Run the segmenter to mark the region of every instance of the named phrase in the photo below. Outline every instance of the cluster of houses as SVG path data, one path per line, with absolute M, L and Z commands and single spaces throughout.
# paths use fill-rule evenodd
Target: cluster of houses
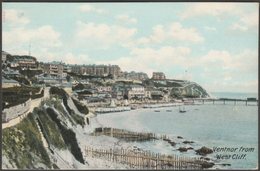
M 31 56 L 25 56 L 12 55 L 2 51 L 2 87 L 4 88 L 9 87 L 20 86 L 20 83 L 11 78 L 13 78 L 21 76 L 20 71 L 23 70 L 28 70 L 29 72 L 40 71 L 39 74 L 35 74 L 34 78 L 36 78 L 38 84 L 53 86 L 73 87 L 79 84 L 85 85 L 91 87 L 81 90 L 74 91 L 79 97 L 92 101 L 100 101 L 112 98 L 121 99 L 134 99 L 138 100 L 149 99 L 157 99 L 159 100 L 166 99 L 169 95 L 170 90 L 159 90 L 153 87 L 147 87 L 142 84 L 143 80 L 149 79 L 146 73 L 140 72 L 125 72 L 121 71 L 120 67 L 116 65 L 69 65 L 59 61 L 47 62 L 48 63 L 38 62 L 36 58 Z M 163 72 L 154 72 L 152 78 L 156 80 L 165 80 L 166 78 Z M 75 78 L 68 73 L 72 73 L 85 76 L 97 76 L 89 79 Z M 92 82 L 100 82 L 102 85 L 95 84 Z M 104 78 L 107 75 L 113 76 Z M 109 86 L 105 84 L 109 82 Z
M 154 87 L 148 87 L 138 83 L 130 82 L 115 81 L 112 85 L 97 85 L 89 83 L 85 84 L 87 88 L 84 88 L 79 90 L 75 90 L 75 96 L 82 100 L 86 100 L 89 102 L 105 102 L 110 101 L 111 98 L 119 100 L 135 100 L 139 101 L 154 100 L 158 100 L 169 101 L 169 98 L 171 90 L 170 88 L 159 89 Z M 81 84 L 83 83 L 78 83 Z

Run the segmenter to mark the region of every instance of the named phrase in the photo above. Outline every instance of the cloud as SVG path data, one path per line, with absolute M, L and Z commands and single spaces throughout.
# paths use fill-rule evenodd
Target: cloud
M 239 21 L 235 23 L 232 24 L 234 25 L 231 25 L 230 29 L 232 30 L 247 31 L 251 29 L 254 29 L 256 31 L 258 30 L 259 22 L 258 24 L 259 18 L 258 11 L 253 11 L 255 12 L 246 13 L 242 14 Z
M 118 21 L 119 21 L 126 24 L 136 24 L 137 23 L 137 19 L 129 16 L 125 14 L 122 14 L 115 17 Z
M 239 73 L 238 77 L 242 75 L 243 74 L 253 74 L 257 73 L 258 64 L 258 55 L 257 50 L 254 50 L 246 49 L 241 52 L 236 54 L 235 53 L 233 54 L 227 51 L 212 50 L 207 53 L 207 54 L 203 56 L 198 60 L 201 65 L 206 66 L 211 66 L 211 70 L 214 71 L 214 69 L 218 68 L 218 70 L 230 72 L 235 71 L 237 72 L 233 72 L 235 75 Z
M 153 71 L 160 71 L 168 67 L 173 67 L 179 65 L 187 66 L 188 59 L 187 56 L 189 55 L 191 51 L 189 48 L 185 47 L 181 47 L 163 46 L 165 47 L 157 48 L 158 49 L 150 48 L 133 48 L 130 53 L 129 56 L 122 57 L 115 60 L 108 61 L 110 62 L 104 61 L 100 61 L 97 63 L 102 64 L 116 64 L 120 66 L 123 71 L 135 71 L 146 72 L 150 77 Z
M 80 64 L 93 63 L 93 60 L 86 54 L 83 55 L 83 54 L 76 55 L 70 52 L 71 53 L 67 53 L 63 55 L 63 62 L 67 63 L 68 64 Z
M 256 89 L 249 89 L 254 88 L 258 86 L 258 83 L 254 81 L 249 84 L 248 80 L 258 80 L 258 55 L 257 50 L 248 49 L 244 49 L 241 53 L 231 53 L 227 51 L 211 50 L 205 55 L 198 59 L 196 64 L 192 67 L 199 68 L 199 67 L 203 68 L 203 72 L 199 75 L 207 81 L 206 89 L 210 91 L 217 91 L 215 90 L 224 91 L 241 91 L 245 92 L 250 91 L 256 91 Z
M 244 31 L 248 31 L 252 29 L 258 30 L 258 7 L 259 6 L 255 5 L 250 6 L 250 12 L 247 8 L 243 8 L 246 6 L 239 3 L 193 3 L 195 4 L 191 4 L 187 5 L 187 8 L 183 10 L 180 14 L 180 19 L 185 19 L 203 16 L 213 16 L 218 18 L 216 19 L 222 19 L 228 16 L 233 16 L 239 18 L 237 22 L 233 22 L 229 27 L 229 29 L 234 30 Z M 210 29 L 204 28 L 208 31 Z
M 238 7 L 237 9 L 237 4 L 233 3 L 214 3 L 210 2 L 212 3 L 195 3 L 187 5 L 187 8 L 183 10 L 180 14 L 180 16 L 183 20 L 184 19 L 201 16 L 208 16 L 208 15 L 217 17 L 224 16 L 228 14 L 237 14 L 241 12 L 241 11 Z
M 204 39 L 195 28 L 191 27 L 187 28 L 183 26 L 182 25 L 182 24 L 178 22 L 174 22 L 174 23 L 164 26 L 165 25 L 157 25 L 153 27 L 151 35 L 147 37 L 142 37 L 137 40 L 137 44 L 145 44 L 158 43 L 162 43 L 166 41 L 183 41 L 195 43 L 199 43 L 204 41 Z
M 29 23 L 30 22 L 29 18 L 25 17 L 24 15 L 24 11 L 12 9 L 7 9 L 3 10 L 3 18 L 4 22 L 5 22 L 11 25 L 25 25 Z
M 115 44 L 122 46 L 126 45 L 134 36 L 137 32 L 137 28 L 131 28 L 125 27 L 118 25 L 98 24 L 94 23 L 86 23 L 79 21 L 77 23 L 77 28 L 76 39 L 82 40 L 83 43 L 89 43 L 96 46 L 97 47 L 108 47 Z
M 29 53 L 29 48 L 31 53 L 31 55 L 36 57 L 40 61 L 45 61 L 45 62 L 54 60 L 59 58 L 63 58 L 58 54 L 60 53 L 54 53 L 50 52 L 54 49 L 54 50 L 58 50 L 58 48 L 62 46 L 62 43 L 60 39 L 60 33 L 53 29 L 52 26 L 46 25 L 34 29 L 18 28 L 12 28 L 11 30 L 7 31 L 3 31 L 2 36 L 3 34 L 3 49 L 8 52 L 12 54 L 23 55 L 28 55 Z M 28 47 L 31 45 L 31 48 Z M 62 51 L 61 48 L 60 51 Z
M 36 46 L 55 47 L 59 47 L 62 44 L 59 38 L 60 38 L 60 33 L 54 30 L 52 26 L 48 25 L 46 25 L 35 29 L 21 28 L 14 28 L 9 31 L 4 31 L 3 34 L 3 43 L 4 47 L 7 46 L 20 46 L 24 44 L 28 44 L 31 43 L 35 45 Z
M 83 4 L 85 5 L 81 5 L 79 8 L 81 12 L 86 13 L 91 13 L 92 12 L 100 14 L 104 14 L 106 11 L 102 9 L 101 9 L 89 4 Z
M 207 31 L 216 31 L 218 30 L 214 27 L 209 26 L 205 26 L 204 29 Z

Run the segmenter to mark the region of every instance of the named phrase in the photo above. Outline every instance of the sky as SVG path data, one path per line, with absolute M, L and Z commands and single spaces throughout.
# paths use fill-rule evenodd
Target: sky
M 196 82 L 211 92 L 258 92 L 258 15 L 259 3 L 195 3 L 2 3 L 3 8 L 2 23 L 3 31 L 2 50 L 14 55 L 28 55 L 30 50 L 31 55 L 44 62 L 51 61 L 62 61 L 69 64 L 118 64 L 122 71 L 134 71 L 147 73 L 150 78 L 153 72 L 164 72 L 168 79 L 186 79 Z

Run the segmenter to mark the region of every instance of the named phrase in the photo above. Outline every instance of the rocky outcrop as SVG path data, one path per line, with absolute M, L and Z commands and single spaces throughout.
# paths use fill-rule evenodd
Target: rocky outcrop
M 196 154 L 201 155 L 205 155 L 213 153 L 213 150 L 207 147 L 203 146 L 203 147 L 197 150 L 195 150 Z

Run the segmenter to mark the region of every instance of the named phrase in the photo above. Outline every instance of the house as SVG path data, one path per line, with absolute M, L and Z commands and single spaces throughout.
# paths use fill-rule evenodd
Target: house
M 162 72 L 153 72 L 152 79 L 157 80 L 165 80 L 166 78 L 165 74 Z
M 128 100 L 129 99 L 136 98 L 141 99 L 145 98 L 145 90 L 143 86 L 141 85 L 135 84 L 131 84 L 133 85 L 130 85 L 127 91 Z
M 2 88 L 17 87 L 21 86 L 20 85 L 20 83 L 16 81 L 11 79 L 7 79 L 3 77 L 2 78 Z
M 2 63 L 5 63 L 7 58 L 8 53 L 4 51 L 2 51 Z
M 64 71 L 64 66 L 65 64 L 61 62 L 53 61 L 54 62 L 49 62 L 44 64 L 44 73 L 50 75 L 50 76 L 59 77 L 66 77 L 66 73 L 62 72 Z
M 3 76 L 5 76 L 9 78 L 12 78 L 20 75 L 20 73 L 16 70 L 8 69 L 6 69 L 2 71 Z
M 55 85 L 59 84 L 63 84 L 67 83 L 67 82 L 66 78 L 62 77 L 58 77 L 48 76 L 44 77 L 43 75 L 39 75 L 35 77 L 37 78 L 39 82 L 44 82 L 46 84 Z
M 154 89 L 155 90 L 151 90 L 150 93 L 150 95 L 153 100 L 162 100 L 164 97 L 164 93 L 162 91 Z
M 112 87 L 110 86 L 99 86 L 97 87 L 96 87 L 99 92 L 111 92 L 112 91 Z
M 10 67 L 17 67 L 19 66 L 20 68 L 33 69 L 37 68 L 37 59 L 35 57 L 31 56 L 23 55 L 24 56 L 13 55 L 12 58 L 13 56 L 13 61 L 11 62 Z
M 119 66 L 117 65 L 73 65 L 75 66 L 71 66 L 71 70 L 74 74 L 75 73 L 83 75 L 101 76 L 106 76 L 111 75 L 115 77 L 119 76 L 121 72 L 121 70 Z

